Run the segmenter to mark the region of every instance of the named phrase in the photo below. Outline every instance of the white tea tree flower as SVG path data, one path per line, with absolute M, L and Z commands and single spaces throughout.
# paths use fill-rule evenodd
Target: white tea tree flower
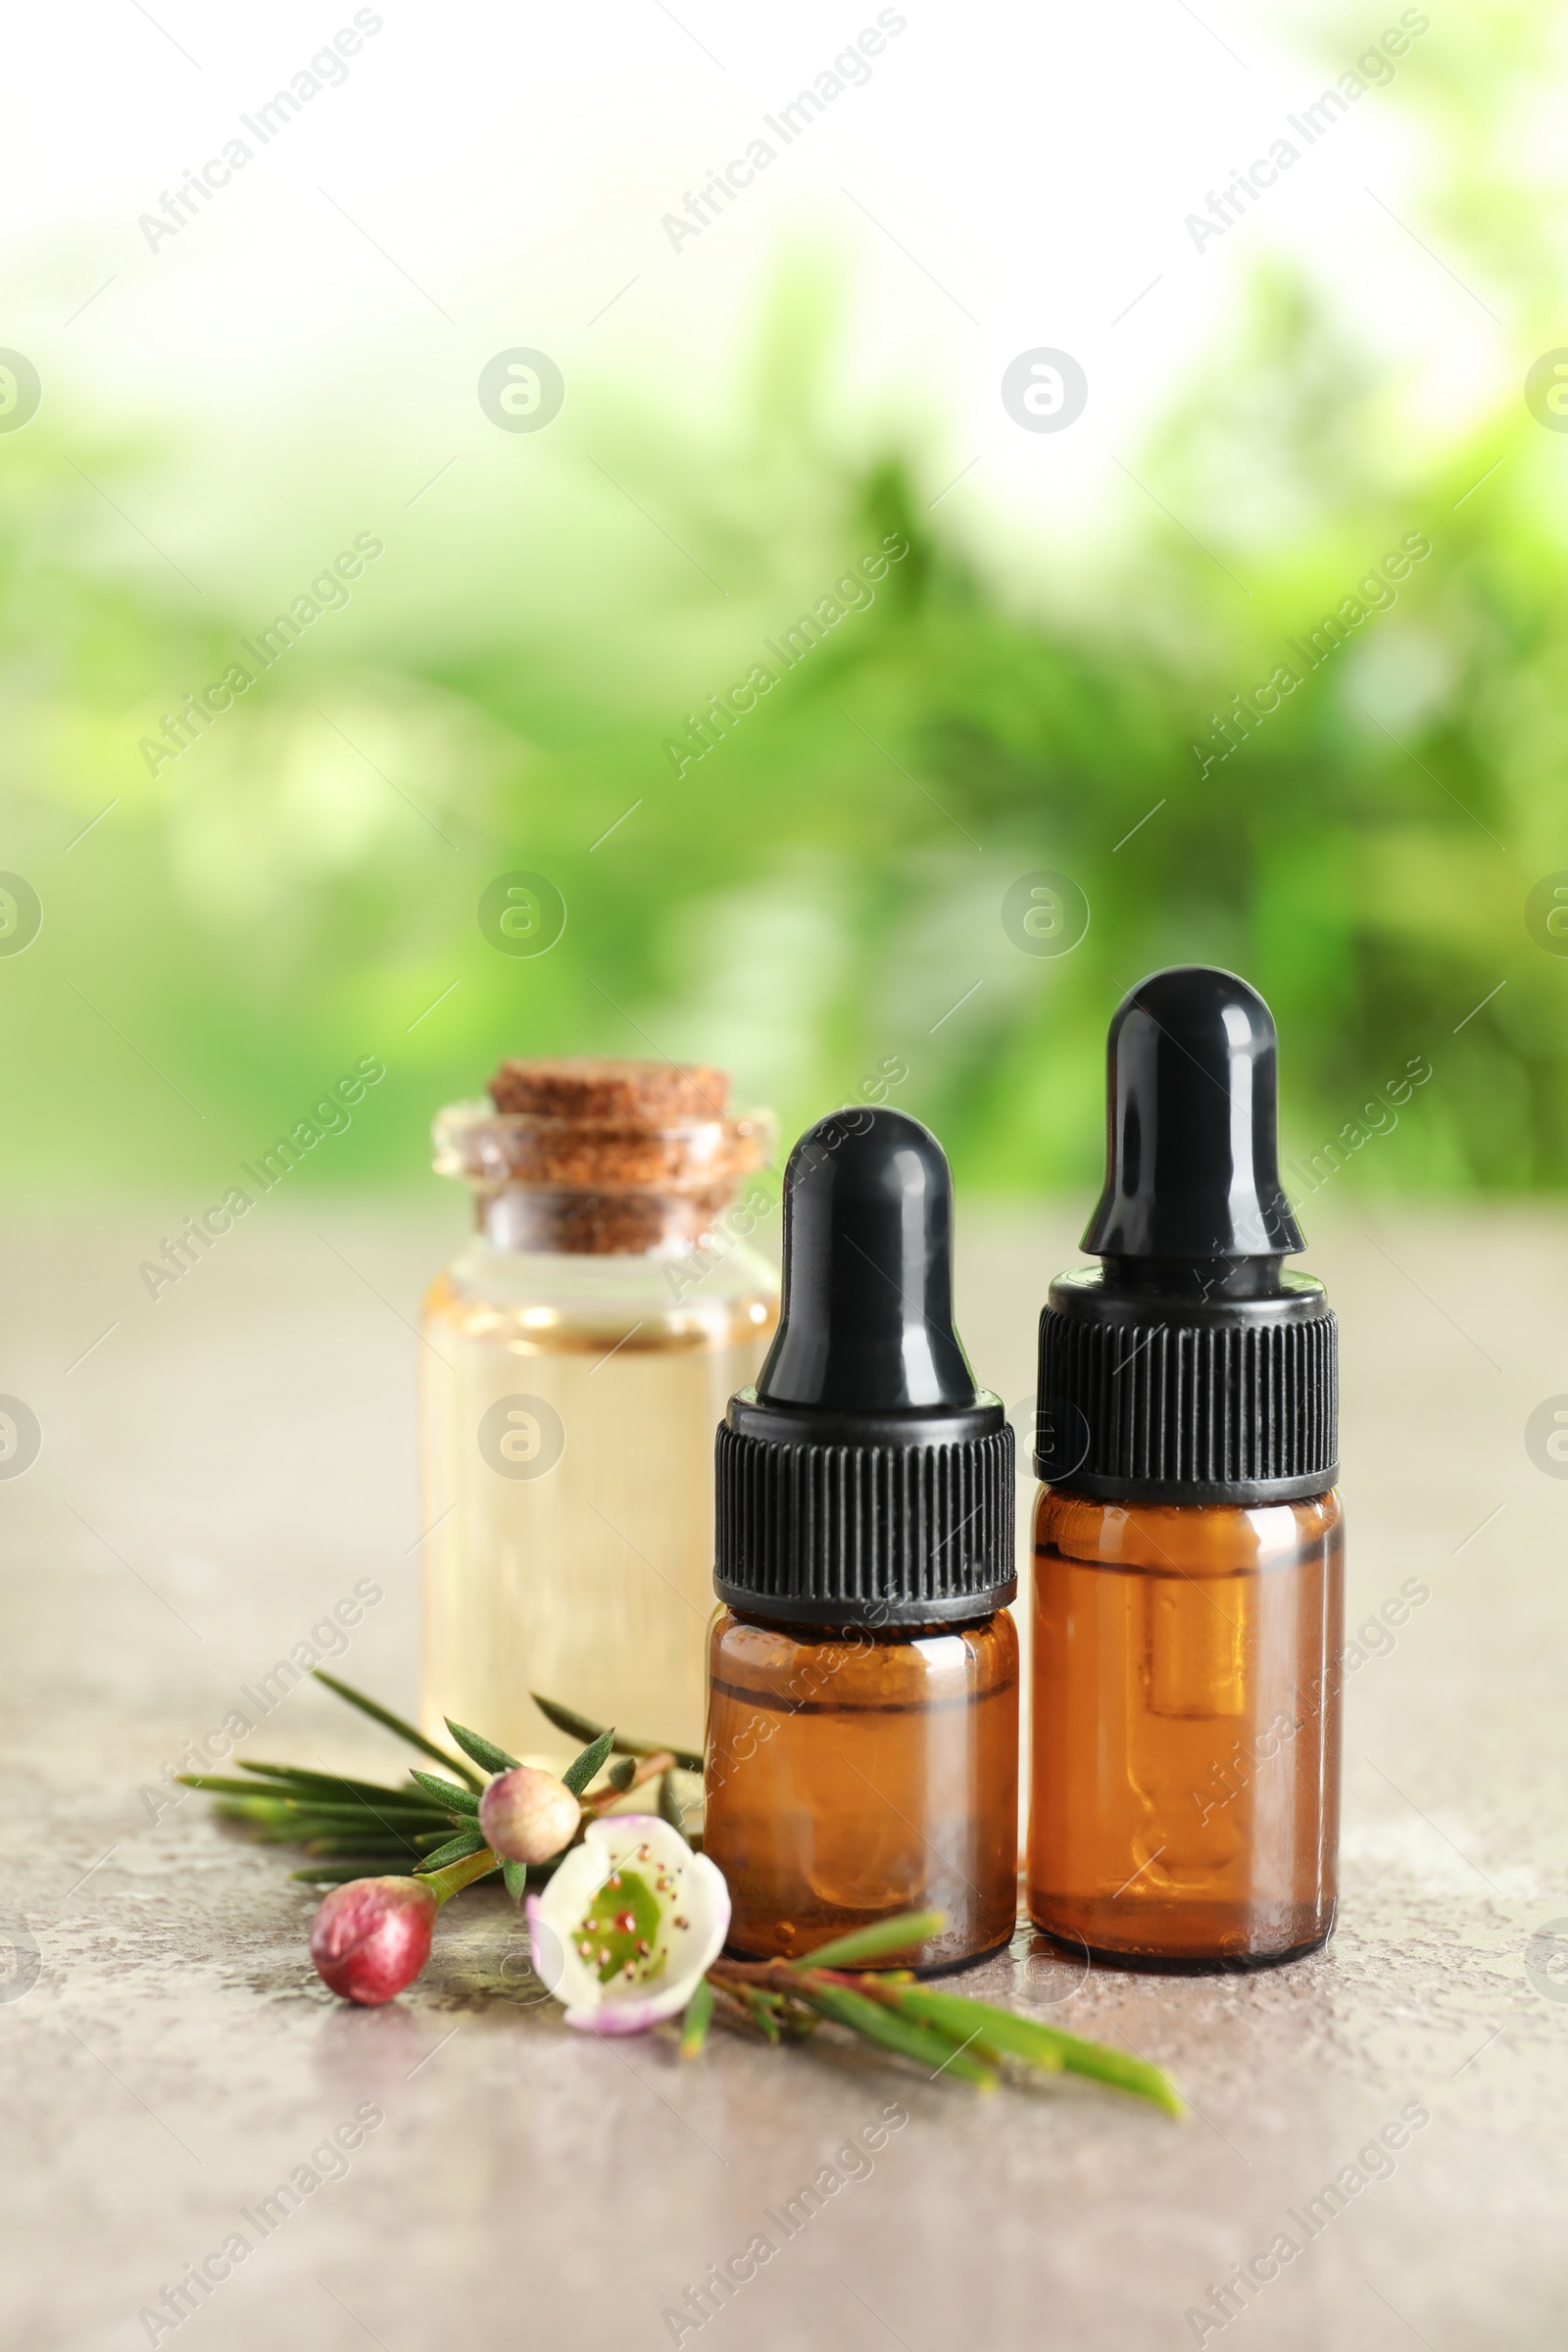
M 634 2034 L 682 2011 L 721 1949 L 731 1917 L 727 1884 L 714 1863 L 693 1851 L 673 1828 L 658 1816 L 624 1814 L 595 1820 L 542 1891 L 527 1898 L 527 1916 L 534 1972 L 565 2008 L 567 2026 L 602 2034 Z

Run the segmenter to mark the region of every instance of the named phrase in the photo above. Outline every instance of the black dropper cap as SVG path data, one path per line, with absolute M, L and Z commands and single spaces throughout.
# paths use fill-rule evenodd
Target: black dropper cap
M 1184 965 L 1155 973 L 1125 997 L 1110 1024 L 1107 1060 L 1107 1159 L 1104 1189 L 1081 1245 L 1102 1267 L 1057 1278 L 1042 1316 L 1036 1472 L 1054 1485 L 1106 1499 L 1251 1503 L 1308 1497 L 1335 1484 L 1337 1461 L 1337 1327 L 1319 1283 L 1283 1265 L 1305 1246 L 1277 1169 L 1277 1032 L 1264 999 L 1234 973 Z
M 952 1320 L 952 1174 L 939 1143 L 920 1123 L 898 1111 L 861 1107 L 822 1120 L 797 1143 L 786 1167 L 783 1198 L 783 1290 L 780 1327 L 755 1387 L 735 1395 L 716 1438 L 716 1589 L 723 1601 L 752 1615 L 826 1627 L 905 1625 L 981 1618 L 1013 1597 L 1013 1441 L 1000 1397 L 977 1389 Z

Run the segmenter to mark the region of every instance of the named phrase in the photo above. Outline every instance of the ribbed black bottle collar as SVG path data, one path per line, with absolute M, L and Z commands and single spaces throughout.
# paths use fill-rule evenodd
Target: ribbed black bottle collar
M 716 1442 L 715 1592 L 726 1604 L 754 1616 L 831 1630 L 973 1622 L 1014 1598 L 1014 1440 L 1000 1396 L 981 1391 L 969 1406 L 875 1412 L 854 1416 L 760 1403 L 754 1389 L 733 1396 Z
M 1173 1265 L 1164 1281 L 1142 1260 L 1132 1283 L 1113 1262 L 1057 1277 L 1041 1317 L 1035 1473 L 1054 1487 L 1106 1501 L 1251 1505 L 1309 1498 L 1330 1489 L 1338 1479 L 1338 1326 L 1320 1283 L 1274 1260 L 1252 1260 L 1232 1280 L 1224 1263 Z

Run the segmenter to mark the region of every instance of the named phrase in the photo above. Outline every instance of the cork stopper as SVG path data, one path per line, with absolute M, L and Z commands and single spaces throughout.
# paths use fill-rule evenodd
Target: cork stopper
M 724 1117 L 729 1090 L 729 1074 L 706 1065 L 606 1057 L 574 1056 L 504 1059 L 488 1089 L 496 1110 L 570 1120 L 611 1120 L 659 1127 L 680 1120 Z
M 728 1111 L 729 1074 L 707 1065 L 597 1057 L 504 1059 L 490 1086 L 489 1101 L 449 1105 L 435 1122 L 436 1172 L 465 1178 L 474 1189 L 480 1228 L 500 1247 L 584 1254 L 633 1253 L 703 1246 L 743 1175 L 764 1164 L 773 1146 L 775 1125 L 768 1113 Z

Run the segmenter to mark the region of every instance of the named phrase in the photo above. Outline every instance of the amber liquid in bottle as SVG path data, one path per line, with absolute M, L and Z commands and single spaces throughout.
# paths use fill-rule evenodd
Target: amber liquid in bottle
M 883 1965 L 942 1968 L 1005 1945 L 1016 1919 L 1018 1644 L 1010 1615 L 1003 1608 L 974 1624 L 826 1631 L 777 1625 L 720 1608 L 710 1632 L 705 1848 L 725 1875 L 733 1902 L 729 1947 L 751 1958 L 791 1957 L 900 1912 L 940 1908 L 948 1922 L 938 1936 Z
M 1113 1504 L 1044 1487 L 1035 1520 L 1028 1906 L 1036 1926 L 1072 1948 L 1145 1967 L 1261 1966 L 1301 1955 L 1331 1934 L 1337 1896 L 1343 1552 L 1338 1495 L 1258 1507 Z

